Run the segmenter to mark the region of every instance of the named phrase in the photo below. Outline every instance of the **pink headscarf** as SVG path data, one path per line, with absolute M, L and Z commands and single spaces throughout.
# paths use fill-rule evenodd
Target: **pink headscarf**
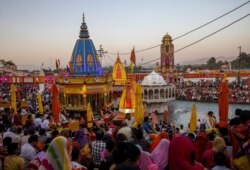
M 158 170 L 164 170 L 168 164 L 168 156 L 170 141 L 166 139 L 161 139 L 161 141 L 160 142 L 152 152 L 151 156 L 154 163 L 158 165 Z
M 183 169 L 188 170 L 202 170 L 204 169 L 201 164 L 195 162 L 195 150 L 194 145 L 190 139 L 186 137 L 181 136 L 173 139 L 169 147 L 169 157 L 170 169 L 173 170 L 179 170 Z
M 140 159 L 139 157 L 138 165 L 140 169 L 145 170 L 158 170 L 158 165 L 153 163 L 151 159 L 150 154 L 146 152 L 141 150 Z

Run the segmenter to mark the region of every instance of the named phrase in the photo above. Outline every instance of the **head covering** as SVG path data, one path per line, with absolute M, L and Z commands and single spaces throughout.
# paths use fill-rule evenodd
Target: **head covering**
M 217 152 L 223 152 L 224 153 L 226 149 L 226 145 L 224 139 L 222 137 L 216 136 L 218 137 L 215 137 L 213 144 L 213 150 Z
M 140 159 L 139 157 L 138 163 L 138 167 L 143 170 L 158 170 L 158 165 L 153 163 L 149 153 L 146 152 L 141 150 Z
M 158 170 L 164 170 L 168 164 L 168 160 L 169 148 L 170 141 L 166 139 L 161 139 L 161 141 L 160 142 L 152 152 L 152 159 L 154 163 L 158 165 Z
M 86 144 L 90 141 L 89 140 L 88 136 L 83 133 L 83 130 L 80 129 L 76 131 L 74 135 L 74 141 L 76 141 L 79 145 L 80 148 L 83 148 L 85 145 Z
M 149 151 L 152 152 L 160 142 L 162 138 L 163 139 L 166 138 L 167 139 L 168 138 L 168 134 L 165 132 L 161 132 L 152 142 L 150 146 Z
M 50 144 L 48 148 L 46 153 L 46 157 L 43 161 L 41 167 L 40 165 L 39 170 L 71 170 L 71 160 L 70 162 L 71 147 L 70 143 L 68 139 L 62 136 L 57 136 L 59 137 L 54 138 Z
M 201 164 L 196 164 L 194 160 L 195 156 L 195 150 L 194 145 L 190 139 L 186 137 L 182 136 L 181 136 L 174 138 L 171 142 L 169 148 L 169 159 L 170 169 L 173 170 L 178 170 L 182 169 L 189 170 L 199 170 L 204 169 Z
M 207 137 L 202 136 L 198 135 L 200 136 L 197 136 L 195 142 L 194 141 L 195 151 L 195 160 L 199 162 L 200 162 L 203 154 L 207 149 L 211 149 L 212 147 L 212 142 L 211 144 Z

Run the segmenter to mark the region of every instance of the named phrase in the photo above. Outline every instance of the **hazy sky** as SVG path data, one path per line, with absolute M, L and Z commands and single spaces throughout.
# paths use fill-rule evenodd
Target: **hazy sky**
M 248 0 L 88 0 L 0 0 L 0 59 L 11 60 L 15 62 L 19 69 L 38 69 L 43 62 L 46 68 L 51 67 L 55 67 L 55 59 L 59 58 L 64 68 L 68 63 L 76 41 L 78 38 L 83 12 L 85 15 L 85 20 L 89 29 L 90 37 L 93 41 L 97 50 L 102 43 L 104 49 L 110 53 L 119 53 L 130 52 L 135 45 L 135 50 L 139 50 L 161 44 L 162 37 L 167 33 L 174 38 L 213 19 L 246 2 Z M 191 60 L 208 57 L 217 57 L 221 56 L 236 57 L 239 53 L 238 46 L 242 46 L 242 51 L 250 53 L 250 17 L 248 17 L 217 34 L 195 45 L 175 54 L 175 63 L 181 63 L 187 60 Z M 202 29 L 180 39 L 173 41 L 176 50 L 197 40 L 215 31 L 240 18 L 250 12 L 250 3 L 236 11 Z M 136 54 L 138 64 L 160 57 L 160 47 Z M 117 55 L 109 55 L 102 58 L 102 65 L 113 65 Z M 120 59 L 129 61 L 129 55 L 122 55 Z

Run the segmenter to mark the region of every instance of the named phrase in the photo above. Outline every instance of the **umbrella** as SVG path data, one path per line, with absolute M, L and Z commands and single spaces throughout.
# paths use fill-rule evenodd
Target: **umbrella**
M 191 132 L 194 132 L 196 130 L 197 122 L 197 114 L 196 105 L 197 104 L 193 103 L 192 108 L 190 120 L 189 127 Z
M 39 113 L 43 113 L 44 111 L 43 107 L 41 94 L 38 92 L 37 95 L 38 109 Z
M 137 125 L 142 123 L 143 119 L 143 109 L 142 96 L 142 92 L 143 94 L 142 88 L 140 84 L 136 84 L 135 99 L 136 104 L 135 107 L 135 111 L 134 115 L 136 122 Z
M 14 84 L 11 84 L 11 90 L 10 88 L 11 98 L 11 108 L 15 111 L 13 112 L 17 112 L 16 97 L 16 92 L 17 90 Z
M 54 120 L 54 122 L 58 123 L 60 118 L 60 110 L 59 95 L 58 90 L 56 85 L 54 83 L 51 87 L 52 99 L 52 112 Z
M 224 78 L 220 85 L 219 90 L 218 102 L 219 110 L 219 123 L 220 127 L 227 127 L 228 119 L 228 106 L 229 108 L 228 102 L 229 92 L 228 83 L 226 79 L 226 76 L 224 76 Z
M 88 128 L 92 128 L 93 126 L 93 114 L 92 109 L 90 103 L 88 103 L 87 108 L 87 126 Z
M 119 111 L 126 114 L 127 113 L 134 113 L 135 111 L 135 94 L 133 89 L 130 83 L 129 81 L 123 91 L 122 95 L 120 99 L 119 107 Z

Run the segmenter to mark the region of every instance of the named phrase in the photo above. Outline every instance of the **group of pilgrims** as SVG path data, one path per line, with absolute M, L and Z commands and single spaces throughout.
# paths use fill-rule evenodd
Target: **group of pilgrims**
M 208 123 L 200 122 L 194 132 L 188 128 L 184 129 L 182 124 L 178 127 L 167 121 L 155 121 L 159 116 L 157 111 L 144 116 L 144 121 L 140 124 L 135 124 L 135 118 L 130 114 L 126 114 L 125 120 L 114 121 L 111 117 L 112 113 L 106 111 L 104 121 L 94 121 L 93 126 L 89 128 L 86 121 L 82 118 L 81 120 L 74 120 L 68 117 L 69 114 L 62 112 L 63 122 L 79 121 L 79 127 L 73 130 L 68 127 L 66 123 L 54 125 L 51 111 L 44 114 L 31 114 L 27 113 L 27 119 L 23 126 L 19 119 L 20 113 L 16 113 L 12 110 L 0 110 L 1 119 L 0 128 L 0 169 L 5 170 L 85 170 L 89 169 L 110 170 L 200 170 L 204 169 L 211 170 L 228 170 L 226 169 L 245 170 L 250 169 L 250 111 L 246 110 L 236 109 L 234 118 L 229 121 L 227 127 L 219 127 L 211 111 L 208 115 Z

